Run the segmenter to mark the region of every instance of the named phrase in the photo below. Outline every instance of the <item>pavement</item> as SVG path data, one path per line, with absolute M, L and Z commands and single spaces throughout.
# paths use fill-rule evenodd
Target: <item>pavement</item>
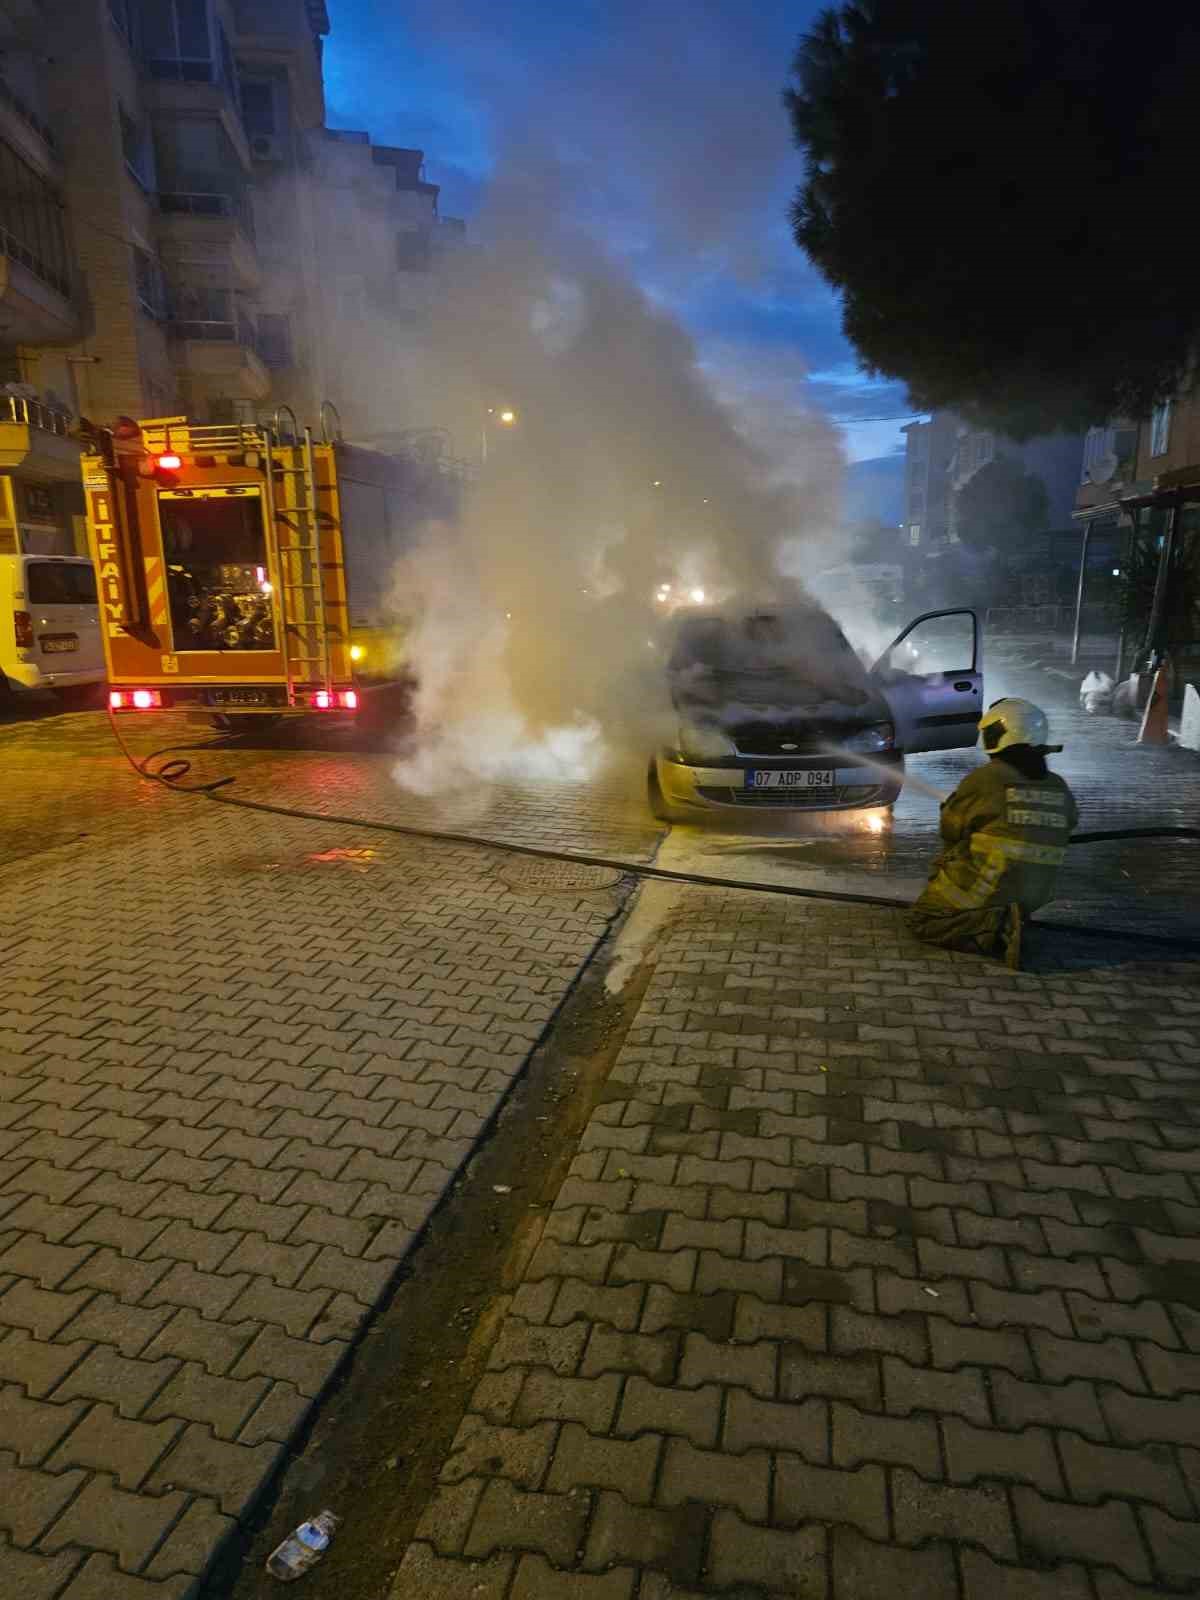
M 652 887 L 649 987 L 473 1398 L 391 1594 L 428 1600 L 698 1600 L 698 1596 L 879 1600 L 917 1592 L 933 1600 L 1121 1600 L 1197 1592 L 1200 1581 L 1200 965 L 1102 953 L 1092 941 L 1041 935 L 1030 974 L 920 946 L 905 933 L 901 914 L 747 894 Z
M 1193 845 L 1080 847 L 1052 916 L 1085 929 L 1099 916 L 1126 938 L 1033 932 L 1026 973 L 918 945 L 896 912 L 745 893 L 647 885 L 616 949 L 615 974 L 649 976 L 640 1007 L 507 1317 L 392 1590 L 395 1600 L 699 1600 L 699 1596 L 879 1600 L 918 1591 L 934 1600 L 1130 1600 L 1200 1591 L 1200 965 L 1136 936 L 1200 933 Z M 882 835 L 848 822 L 782 842 L 673 829 L 659 862 L 783 884 L 896 893 L 919 883 L 916 815 L 933 807 L 909 790 Z M 1053 717 L 1069 748 L 1056 762 L 1080 794 L 1084 827 L 1197 823 L 1197 764 L 1179 752 L 1134 747 L 1128 725 L 1088 720 L 1060 693 Z M 1000 663 L 998 693 L 1052 694 L 1018 656 Z M 947 789 L 979 757 L 959 752 L 920 763 L 920 775 Z
M 1196 968 L 1160 949 L 1043 934 L 1028 975 L 913 945 L 896 914 L 757 894 L 645 886 L 615 944 L 616 966 L 650 983 L 394 1592 L 400 1597 L 871 1595 L 919 1582 L 947 1594 L 1124 1600 L 1198 1585 L 1200 1293 L 1196 1288 Z M 332 739 L 196 752 L 193 779 L 234 774 L 238 796 L 322 812 L 329 822 L 292 820 L 184 799 L 133 779 L 99 716 L 45 716 L 0 727 L 0 963 L 0 1592 L 34 1600 L 185 1600 L 390 1291 L 403 1256 L 479 1141 L 563 999 L 630 906 L 630 879 L 355 827 L 346 817 L 442 828 L 647 862 L 662 839 L 630 785 L 506 785 L 434 802 L 396 789 L 387 762 Z M 746 837 L 675 829 L 660 858 L 770 883 L 914 893 L 932 849 L 935 807 L 909 790 L 882 837 L 855 823 Z M 1061 708 L 1086 826 L 1196 819 L 1196 760 L 1180 752 L 1137 750 L 1127 727 Z M 1069 867 L 1054 917 L 1145 932 L 1199 932 L 1195 847 L 1140 847 Z M 977 757 L 958 752 L 914 765 L 947 789 Z M 165 741 L 164 718 L 136 722 L 140 750 Z M 1002 689 L 1026 683 L 1015 659 Z
M 481 1135 L 569 987 L 629 893 L 615 874 L 562 873 L 481 850 L 223 808 L 137 783 L 95 717 L 13 724 L 1 749 L 8 858 L 0 872 L 0 1594 L 28 1600 L 175 1600 L 187 1594 L 262 1487 L 389 1285 L 401 1259 Z M 560 792 L 562 840 L 646 859 L 660 836 L 647 817 L 591 825 L 579 796 Z M 364 766 L 345 754 L 317 752 L 295 762 L 331 801 L 363 801 Z M 385 761 L 370 766 L 380 806 L 390 788 Z M 548 809 L 543 794 L 528 803 L 545 835 Z M 488 809 L 496 827 L 511 797 L 496 796 Z M 288 801 L 287 787 L 271 775 L 271 799 Z M 234 761 L 248 779 L 258 752 Z

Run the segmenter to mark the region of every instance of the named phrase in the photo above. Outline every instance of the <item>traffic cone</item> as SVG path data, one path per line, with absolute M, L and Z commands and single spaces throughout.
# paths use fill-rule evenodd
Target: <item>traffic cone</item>
M 1137 742 L 1153 745 L 1165 745 L 1169 743 L 1168 722 L 1169 668 L 1165 657 L 1155 677 L 1151 693 L 1144 711 Z

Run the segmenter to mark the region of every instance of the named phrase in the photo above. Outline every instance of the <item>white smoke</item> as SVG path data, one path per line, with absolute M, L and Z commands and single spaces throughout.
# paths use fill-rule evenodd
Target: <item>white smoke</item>
M 840 453 L 828 424 L 793 408 L 783 434 L 787 447 L 768 454 L 749 433 L 753 408 L 721 401 L 687 334 L 586 234 L 563 223 L 557 168 L 514 160 L 495 183 L 476 246 L 445 262 L 430 326 L 420 352 L 406 354 L 409 393 L 420 392 L 429 412 L 413 424 L 450 424 L 465 456 L 486 428 L 487 456 L 456 527 L 432 527 L 401 562 L 394 590 L 409 619 L 409 654 L 416 678 L 415 727 L 406 737 L 395 768 L 397 782 L 424 795 L 523 778 L 591 779 L 613 762 L 639 767 L 671 717 L 663 655 L 664 585 L 671 599 L 700 589 L 710 602 L 741 595 L 782 600 L 801 586 L 780 568 L 780 550 L 831 526 Z M 511 407 L 517 420 L 507 427 L 496 418 Z

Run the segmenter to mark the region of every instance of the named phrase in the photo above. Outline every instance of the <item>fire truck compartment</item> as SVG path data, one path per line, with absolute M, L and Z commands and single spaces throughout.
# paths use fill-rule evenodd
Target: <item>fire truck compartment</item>
M 261 496 L 255 489 L 238 487 L 207 490 L 159 490 L 158 506 L 174 652 L 267 651 L 277 649 L 275 593 L 269 566 Z

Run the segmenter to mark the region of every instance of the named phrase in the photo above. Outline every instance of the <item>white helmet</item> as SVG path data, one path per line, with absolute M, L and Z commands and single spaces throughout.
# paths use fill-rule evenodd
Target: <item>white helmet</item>
M 1024 745 L 1042 751 L 1055 748 L 1048 745 L 1049 727 L 1046 715 L 1038 706 L 1023 698 L 1004 698 L 993 703 L 979 720 L 980 741 L 989 754 L 996 754 L 1011 746 Z

